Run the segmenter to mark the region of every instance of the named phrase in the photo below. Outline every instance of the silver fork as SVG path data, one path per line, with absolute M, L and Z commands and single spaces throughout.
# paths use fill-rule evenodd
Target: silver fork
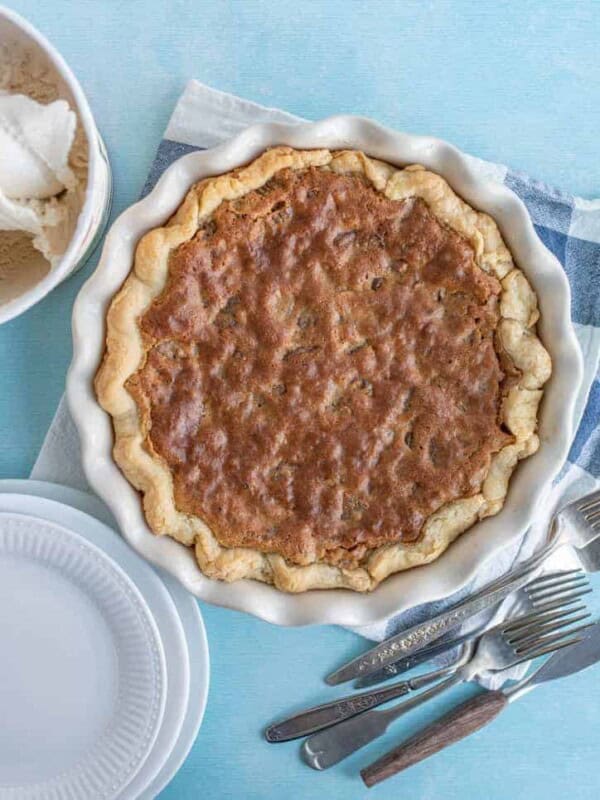
M 483 632 L 479 629 L 442 644 L 425 649 L 412 659 L 405 660 L 403 664 L 394 664 L 395 674 L 412 668 L 417 660 L 421 663 L 463 645 L 455 661 L 447 666 L 424 673 L 410 679 L 397 682 L 378 690 L 349 695 L 302 711 L 268 727 L 265 732 L 266 740 L 272 743 L 287 741 L 305 736 L 331 726 L 411 692 L 425 687 L 451 674 L 469 661 L 472 655 L 474 642 Z M 547 611 L 559 606 L 566 607 L 591 591 L 586 577 L 579 569 L 567 572 L 554 573 L 535 579 L 518 593 L 515 599 L 518 612 L 537 609 L 542 604 Z M 390 676 L 385 674 L 381 681 Z
M 385 710 L 371 710 L 311 736 L 304 742 L 301 750 L 304 760 L 314 769 L 323 770 L 337 763 L 383 734 L 392 722 L 427 700 L 460 683 L 474 680 L 477 676 L 487 671 L 497 672 L 562 648 L 581 640 L 583 631 L 590 626 L 586 624 L 573 627 L 577 623 L 590 617 L 584 604 L 573 605 L 567 602 L 566 606 L 549 603 L 550 608 L 543 605 L 532 613 L 501 623 L 483 634 L 472 658 L 449 677 L 412 698 Z
M 548 573 L 532 580 L 515 593 L 515 602 L 512 615 L 535 609 L 541 604 L 555 600 L 560 603 L 567 599 L 565 593 L 572 597 L 572 601 L 592 591 L 584 572 L 580 569 Z M 427 660 L 456 647 L 460 644 L 474 642 L 485 629 L 480 627 L 472 631 L 447 641 L 445 646 L 434 643 L 412 655 L 389 664 L 377 671 L 358 679 L 354 684 L 356 688 L 365 688 L 388 680 Z
M 579 554 L 600 536 L 600 491 L 596 491 L 566 505 L 555 514 L 551 522 L 548 543 L 528 560 L 503 577 L 489 584 L 473 596 L 460 602 L 444 612 L 397 635 L 392 637 L 347 663 L 326 677 L 326 681 L 330 686 L 368 675 L 397 660 L 418 651 L 476 614 L 497 604 L 529 581 L 532 573 L 541 565 L 546 558 L 560 547 L 567 545 L 575 549 Z M 593 571 L 600 569 L 600 551 L 592 559 Z M 583 566 L 589 571 L 587 563 L 582 559 Z

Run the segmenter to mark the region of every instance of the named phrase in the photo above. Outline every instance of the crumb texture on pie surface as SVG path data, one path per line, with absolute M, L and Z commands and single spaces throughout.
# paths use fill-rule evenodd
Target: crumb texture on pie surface
M 537 449 L 537 410 L 550 369 L 549 357 L 535 333 L 538 303 L 528 281 L 514 265 L 493 220 L 466 205 L 441 177 L 416 166 L 400 170 L 356 152 L 301 151 L 276 147 L 239 171 L 198 183 L 166 227 L 153 230 L 138 245 L 134 268 L 108 311 L 107 351 L 96 381 L 99 400 L 114 418 L 116 459 L 130 482 L 144 494 L 144 509 L 151 528 L 194 547 L 200 568 L 207 575 L 230 581 L 251 576 L 290 591 L 340 587 L 369 590 L 391 573 L 430 561 L 477 520 L 501 509 L 516 462 Z

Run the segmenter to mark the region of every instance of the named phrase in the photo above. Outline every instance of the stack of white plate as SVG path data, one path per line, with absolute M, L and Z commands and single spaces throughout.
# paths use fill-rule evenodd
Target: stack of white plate
M 0 481 L 0 800 L 129 800 L 154 798 L 180 767 L 197 735 L 206 704 L 209 678 L 208 648 L 204 626 L 195 599 L 174 580 L 146 563 L 114 532 L 107 509 L 93 497 L 68 488 L 32 481 Z

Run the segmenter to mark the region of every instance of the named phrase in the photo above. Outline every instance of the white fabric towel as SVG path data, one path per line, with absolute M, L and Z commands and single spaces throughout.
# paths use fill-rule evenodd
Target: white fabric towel
M 210 88 L 196 81 L 190 81 L 178 102 L 169 123 L 148 180 L 146 190 L 152 187 L 157 179 L 173 158 L 173 143 L 183 146 L 175 155 L 185 152 L 185 147 L 202 148 L 214 146 L 235 135 L 250 125 L 259 122 L 282 122 L 291 124 L 303 121 L 278 109 L 267 108 Z M 77 434 L 63 397 L 31 474 L 32 478 L 60 483 L 89 491 L 80 461 Z M 547 501 L 542 504 L 544 510 L 521 542 L 508 548 L 480 571 L 475 582 L 466 589 L 469 593 L 509 569 L 513 563 L 532 554 L 545 537 L 550 514 L 558 503 L 564 501 L 572 492 L 577 496 L 597 485 L 589 473 L 571 464 L 548 494 Z M 575 427 L 579 423 L 591 383 L 596 373 L 599 341 L 590 342 L 590 327 L 580 325 L 577 330 L 584 353 L 591 355 L 586 360 L 586 374 L 576 412 Z M 396 618 L 358 630 L 363 636 L 378 640 L 400 628 L 427 616 L 444 606 L 444 601 L 415 610 L 413 619 L 405 613 Z M 472 158 L 472 167 L 486 177 L 503 182 L 508 171 L 505 167 Z M 505 613 L 510 604 L 508 600 L 499 613 Z M 498 682 L 486 680 L 489 686 Z

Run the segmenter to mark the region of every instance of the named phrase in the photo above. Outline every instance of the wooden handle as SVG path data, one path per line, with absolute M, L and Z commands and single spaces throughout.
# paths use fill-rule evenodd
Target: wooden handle
M 508 703 L 506 696 L 501 691 L 486 691 L 457 707 L 361 771 L 361 776 L 366 786 L 370 787 L 423 760 L 478 730 L 497 716 Z

